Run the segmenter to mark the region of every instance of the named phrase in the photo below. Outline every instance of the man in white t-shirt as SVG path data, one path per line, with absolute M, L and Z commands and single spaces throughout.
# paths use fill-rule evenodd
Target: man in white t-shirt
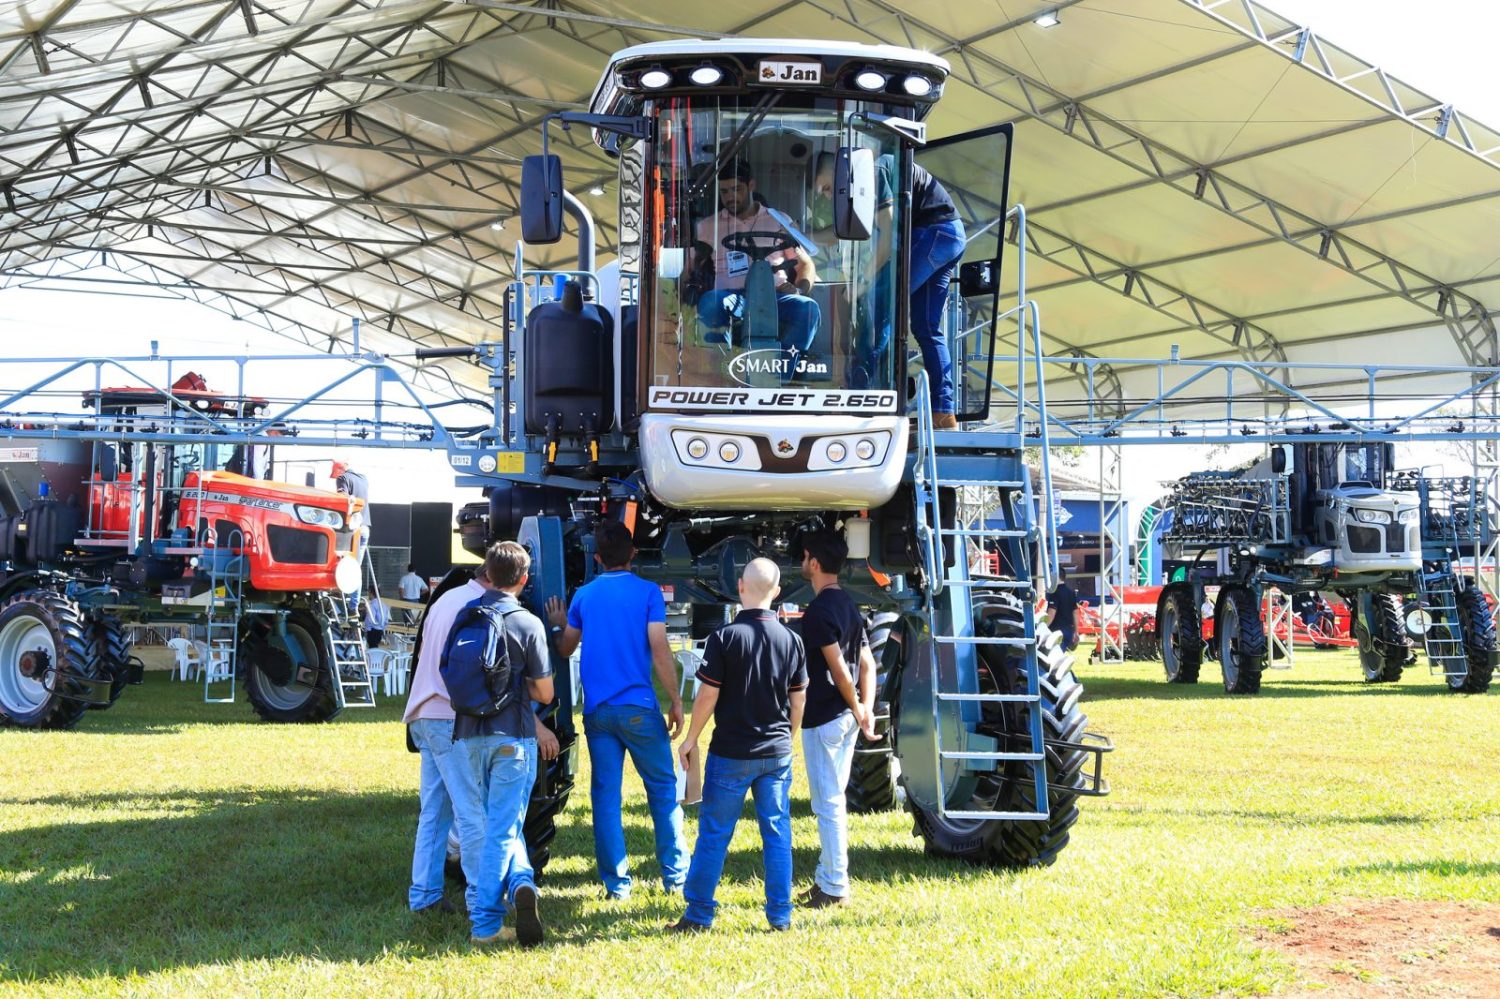
M 409 563 L 406 568 L 406 572 L 398 581 L 397 589 L 401 599 L 410 602 L 417 602 L 421 600 L 429 589 L 422 579 L 414 570 L 414 564 Z M 411 609 L 403 609 L 403 616 L 406 624 L 414 623 L 415 615 Z
M 725 238 L 741 233 L 781 234 L 797 243 L 791 250 L 778 250 L 765 257 L 775 276 L 779 337 L 784 353 L 786 377 L 795 372 L 797 359 L 806 352 L 816 338 L 821 318 L 819 306 L 809 295 L 817 277 L 812 259 L 780 217 L 755 199 L 755 180 L 748 164 L 740 160 L 725 165 L 718 173 L 719 213 L 699 221 L 695 232 L 700 254 L 713 253 L 715 288 L 703 292 L 698 302 L 698 313 L 707 341 L 730 344 L 730 323 L 745 316 L 747 282 L 754 261 L 751 252 L 724 245 Z M 770 235 L 749 242 L 769 249 Z

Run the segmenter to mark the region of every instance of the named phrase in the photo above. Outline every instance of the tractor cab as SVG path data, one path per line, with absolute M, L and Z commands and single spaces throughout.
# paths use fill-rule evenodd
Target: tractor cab
M 593 128 L 596 142 L 619 160 L 618 262 L 598 284 L 535 310 L 527 318 L 527 430 L 583 438 L 612 424 L 637 438 L 645 481 L 658 501 L 677 508 L 864 509 L 887 503 L 902 479 L 913 400 L 907 339 L 913 222 L 909 208 L 914 163 L 921 162 L 959 202 L 970 240 L 947 310 L 963 419 L 987 418 L 1010 137 L 1009 125 L 928 144 L 923 121 L 942 93 L 949 66 L 940 58 L 915 50 L 830 42 L 735 39 L 651 43 L 617 52 L 594 93 L 588 113 L 560 113 L 552 118 Z M 530 157 L 523 170 L 522 219 L 527 244 L 556 241 L 565 207 L 583 222 L 584 213 L 564 190 L 557 156 Z
M 1316 543 L 1333 548 L 1335 568 L 1344 571 L 1415 571 L 1421 568 L 1421 549 L 1417 498 L 1414 493 L 1387 489 L 1394 456 L 1392 444 L 1345 442 L 1298 445 L 1301 470 L 1305 476 L 1305 505 L 1311 517 L 1310 526 Z

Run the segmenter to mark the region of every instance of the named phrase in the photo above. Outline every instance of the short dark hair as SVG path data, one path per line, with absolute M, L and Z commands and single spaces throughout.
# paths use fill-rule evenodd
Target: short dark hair
M 824 573 L 836 575 L 841 571 L 848 556 L 848 544 L 840 532 L 825 529 L 806 533 L 802 537 L 801 543 L 802 551 L 816 560 Z
M 414 563 L 408 563 L 405 569 L 409 572 L 414 572 Z
M 525 548 L 515 541 L 500 541 L 487 550 L 483 568 L 486 576 L 491 584 L 499 588 L 508 588 L 517 585 L 529 571 L 530 557 Z
M 1065 581 L 1067 577 L 1067 572 L 1066 568 L 1059 566 L 1057 570 L 1056 578 L 1059 583 Z
M 606 570 L 621 567 L 629 563 L 635 554 L 635 549 L 631 532 L 621 521 L 602 521 L 597 527 L 594 534 L 595 549 Z
M 718 172 L 717 177 L 718 181 L 726 181 L 731 180 L 748 183 L 754 179 L 750 165 L 745 160 L 737 159 L 725 164 Z

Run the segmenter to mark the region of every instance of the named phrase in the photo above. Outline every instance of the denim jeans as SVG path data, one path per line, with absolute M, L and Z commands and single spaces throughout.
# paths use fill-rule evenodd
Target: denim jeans
M 497 734 L 465 738 L 459 742 L 475 777 L 484 808 L 485 830 L 478 869 L 479 889 L 470 910 L 473 936 L 485 937 L 497 934 L 518 886 L 535 884 L 524 836 L 524 821 L 537 769 L 537 743 L 535 738 L 516 738 Z
M 765 912 L 771 926 L 783 927 L 791 924 L 792 846 L 790 807 L 792 756 L 747 760 L 724 758 L 709 752 L 706 757 L 698 834 L 684 891 L 687 906 L 684 919 L 705 926 L 712 925 L 717 904 L 714 898 L 736 824 L 739 818 L 747 791 L 752 793 L 761 836 L 766 899 Z
M 811 809 L 816 817 L 821 849 L 814 883 L 829 896 L 844 897 L 849 893 L 848 866 L 848 825 L 845 793 L 849 778 L 858 732 L 857 724 L 852 713 L 846 711 L 833 721 L 801 732 L 809 784 Z
M 807 351 L 816 338 L 821 322 L 821 309 L 812 298 L 798 294 L 777 293 L 779 337 L 785 355 L 791 362 Z M 710 290 L 704 293 L 698 302 L 698 313 L 701 324 L 708 328 L 706 336 L 722 339 L 725 344 L 729 343 L 728 328 L 732 319 L 742 318 L 745 306 L 746 293 L 742 290 Z
M 417 911 L 438 903 L 443 897 L 445 859 L 450 828 L 456 825 L 462 850 L 462 865 L 467 882 L 466 899 L 472 911 L 480 881 L 479 867 L 485 836 L 484 814 L 477 784 L 466 755 L 452 740 L 453 722 L 449 720 L 417 719 L 410 724 L 411 736 L 420 753 L 420 812 L 414 847 L 409 903 L 410 910 Z
M 682 810 L 677 800 L 674 755 L 664 719 L 658 710 L 629 705 L 603 705 L 583 718 L 591 765 L 591 801 L 597 869 L 607 891 L 617 894 L 628 894 L 632 885 L 622 821 L 622 789 L 624 762 L 627 751 L 645 787 L 655 834 L 655 848 L 664 887 L 670 890 L 680 887 L 684 879 L 687 853 L 682 826 Z

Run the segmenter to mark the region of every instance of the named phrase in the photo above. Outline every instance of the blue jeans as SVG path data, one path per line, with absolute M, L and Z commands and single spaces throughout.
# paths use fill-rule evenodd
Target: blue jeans
M 849 892 L 848 865 L 848 828 L 846 794 L 859 728 L 851 712 L 846 711 L 823 725 L 801 731 L 808 779 L 811 809 L 816 817 L 821 849 L 814 881 L 826 895 L 845 898 Z
M 453 722 L 449 720 L 419 719 L 409 725 L 412 738 L 421 755 L 419 822 L 415 839 L 409 900 L 410 910 L 417 911 L 437 904 L 443 898 L 445 858 L 450 827 L 456 825 L 462 850 L 462 865 L 467 882 L 466 899 L 472 912 L 480 879 L 479 865 L 485 838 L 484 812 L 480 802 L 479 790 L 466 755 L 452 741 Z
M 771 926 L 783 927 L 791 923 L 792 839 L 789 796 L 792 766 L 792 756 L 747 760 L 722 758 L 710 752 L 706 755 L 698 835 L 683 895 L 687 903 L 685 920 L 711 927 L 717 905 L 713 897 L 722 875 L 727 852 L 747 791 L 752 793 L 761 835 L 766 900 L 765 913 Z
M 934 225 L 913 228 L 910 279 L 912 290 L 910 306 L 910 327 L 919 345 L 932 388 L 933 412 L 952 414 L 955 410 L 953 366 L 948 343 L 941 330 L 941 322 L 950 284 L 965 249 L 965 230 L 960 219 Z
M 821 309 L 812 298 L 798 294 L 777 294 L 779 338 L 788 360 L 795 361 L 797 356 L 807 351 L 816 338 L 821 322 Z M 709 290 L 702 295 L 698 304 L 699 320 L 708 330 L 705 336 L 729 344 L 728 328 L 731 320 L 742 318 L 746 303 L 744 290 Z
M 518 886 L 535 884 L 524 836 L 524 821 L 537 769 L 537 743 L 535 738 L 516 738 L 497 734 L 465 738 L 459 742 L 475 777 L 484 807 L 485 829 L 478 868 L 477 900 L 470 908 L 473 936 L 485 937 L 497 934 Z
M 629 894 L 631 883 L 622 819 L 622 789 L 624 762 L 627 751 L 643 782 L 654 827 L 656 852 L 664 887 L 670 890 L 680 887 L 685 876 L 687 851 L 682 828 L 682 810 L 677 800 L 674 755 L 664 719 L 657 709 L 628 705 L 603 705 L 583 718 L 591 763 L 591 801 L 597 869 L 607 891 L 617 894 Z

